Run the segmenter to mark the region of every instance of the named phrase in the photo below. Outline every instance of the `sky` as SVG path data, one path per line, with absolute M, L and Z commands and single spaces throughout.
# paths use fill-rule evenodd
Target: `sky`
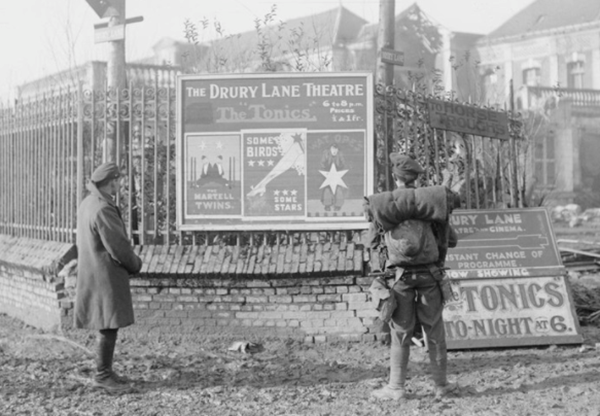
M 85 0 L 0 0 L 0 49 L 3 58 L 0 64 L 0 102 L 11 97 L 11 92 L 17 85 L 93 60 L 106 60 L 106 44 L 94 44 L 94 24 L 102 22 Z M 379 0 L 126 0 L 126 14 L 128 18 L 142 16 L 145 21 L 129 25 L 126 34 L 126 46 L 127 60 L 135 60 L 151 55 L 151 47 L 163 37 L 183 40 L 184 21 L 188 19 L 197 24 L 205 18 L 220 23 L 227 35 L 254 29 L 254 20 L 263 18 L 276 4 L 276 20 L 285 20 L 321 12 L 341 5 L 370 22 L 377 22 L 379 14 Z M 497 28 L 514 14 L 530 4 L 534 0 L 396 0 L 395 10 L 397 14 L 416 2 L 433 21 L 450 30 L 486 34 Z M 215 36 L 213 29 L 200 32 L 200 41 L 209 40 Z

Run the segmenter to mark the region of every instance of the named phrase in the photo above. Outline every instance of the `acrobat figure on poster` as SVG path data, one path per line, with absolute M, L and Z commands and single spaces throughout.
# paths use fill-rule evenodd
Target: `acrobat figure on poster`
M 297 133 L 290 138 L 283 137 L 283 135 L 278 138 L 282 152 L 282 157 L 260 182 L 251 188 L 251 191 L 246 195 L 249 197 L 262 196 L 266 191 L 266 186 L 273 180 L 291 168 L 295 168 L 299 174 L 303 174 L 305 165 L 304 158 L 305 153 L 303 139 L 301 133 Z

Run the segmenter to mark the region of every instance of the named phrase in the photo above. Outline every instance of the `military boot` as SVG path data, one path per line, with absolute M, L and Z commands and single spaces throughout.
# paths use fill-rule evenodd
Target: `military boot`
M 392 342 L 392 346 L 390 349 L 390 379 L 387 385 L 380 389 L 374 390 L 371 394 L 372 397 L 380 400 L 400 400 L 406 398 L 405 382 L 407 373 L 410 351 L 410 347 L 406 346 L 399 346 Z
M 447 348 L 445 343 L 437 344 L 430 342 L 428 345 L 428 351 L 430 362 L 431 375 L 434 383 L 434 393 L 436 398 L 442 398 L 457 392 L 459 386 L 455 383 L 449 383 L 447 379 Z

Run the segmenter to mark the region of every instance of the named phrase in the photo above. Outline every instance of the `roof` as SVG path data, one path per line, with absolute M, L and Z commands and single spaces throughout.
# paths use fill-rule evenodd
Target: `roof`
M 537 0 L 523 9 L 486 37 L 488 40 L 532 33 L 564 27 L 578 25 L 600 21 L 600 0 Z
M 317 42 L 319 47 L 330 47 L 337 44 L 351 41 L 355 39 L 359 28 L 366 24 L 365 20 L 341 6 L 324 12 L 289 20 L 275 25 L 270 25 L 268 29 L 261 27 L 261 34 L 271 36 L 271 41 L 285 45 L 289 45 L 304 38 L 304 41 Z M 230 35 L 222 39 L 211 42 L 212 47 L 222 47 L 232 43 L 245 47 L 255 47 L 259 42 L 259 35 L 257 29 L 237 34 Z
M 354 41 L 361 27 L 368 22 L 342 6 L 337 7 L 320 13 L 289 20 L 284 22 L 270 22 L 266 27 L 262 24 L 255 30 L 229 35 L 223 38 L 207 43 L 211 51 L 203 56 L 204 63 L 199 66 L 205 66 L 207 62 L 218 61 L 233 67 L 243 67 L 251 65 L 265 53 L 276 60 L 294 51 L 302 56 L 307 52 L 325 53 L 335 47 Z

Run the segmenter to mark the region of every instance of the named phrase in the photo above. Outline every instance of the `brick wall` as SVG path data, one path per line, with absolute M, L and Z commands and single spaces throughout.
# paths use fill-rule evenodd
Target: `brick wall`
M 371 341 L 377 339 L 376 313 L 369 301 L 368 288 L 372 279 L 363 276 L 363 254 L 361 249 L 353 244 L 339 244 L 334 245 L 280 246 L 242 250 L 238 247 L 166 246 L 135 247 L 145 263 L 141 273 L 130 280 L 137 323 L 126 330 L 133 335 L 149 333 L 199 338 L 208 336 L 269 337 L 302 339 L 307 342 L 321 342 L 339 339 Z M 0 236 L 0 312 L 16 317 L 31 325 L 47 329 L 60 325 L 64 327 L 72 327 L 74 298 L 76 289 L 76 263 L 73 246 Z M 7 254 L 2 247 L 18 247 Z
M 243 279 L 235 278 L 205 279 L 159 279 L 137 278 L 132 280 L 132 289 L 136 314 L 136 324 L 130 331 L 145 333 L 176 333 L 190 337 L 231 335 L 253 337 L 285 337 L 301 339 L 307 342 L 322 342 L 337 339 L 372 341 L 376 339 L 376 314 L 368 299 L 368 286 L 371 280 L 358 275 L 314 278 L 301 277 L 272 279 Z
M 43 241 L 0 235 L 0 312 L 19 319 L 25 323 L 42 329 L 51 330 L 61 325 L 61 314 L 66 314 L 61 307 L 61 302 L 68 304 L 68 300 L 63 300 L 64 294 L 64 284 L 58 273 L 66 261 L 76 256 L 72 245 L 60 243 Z

